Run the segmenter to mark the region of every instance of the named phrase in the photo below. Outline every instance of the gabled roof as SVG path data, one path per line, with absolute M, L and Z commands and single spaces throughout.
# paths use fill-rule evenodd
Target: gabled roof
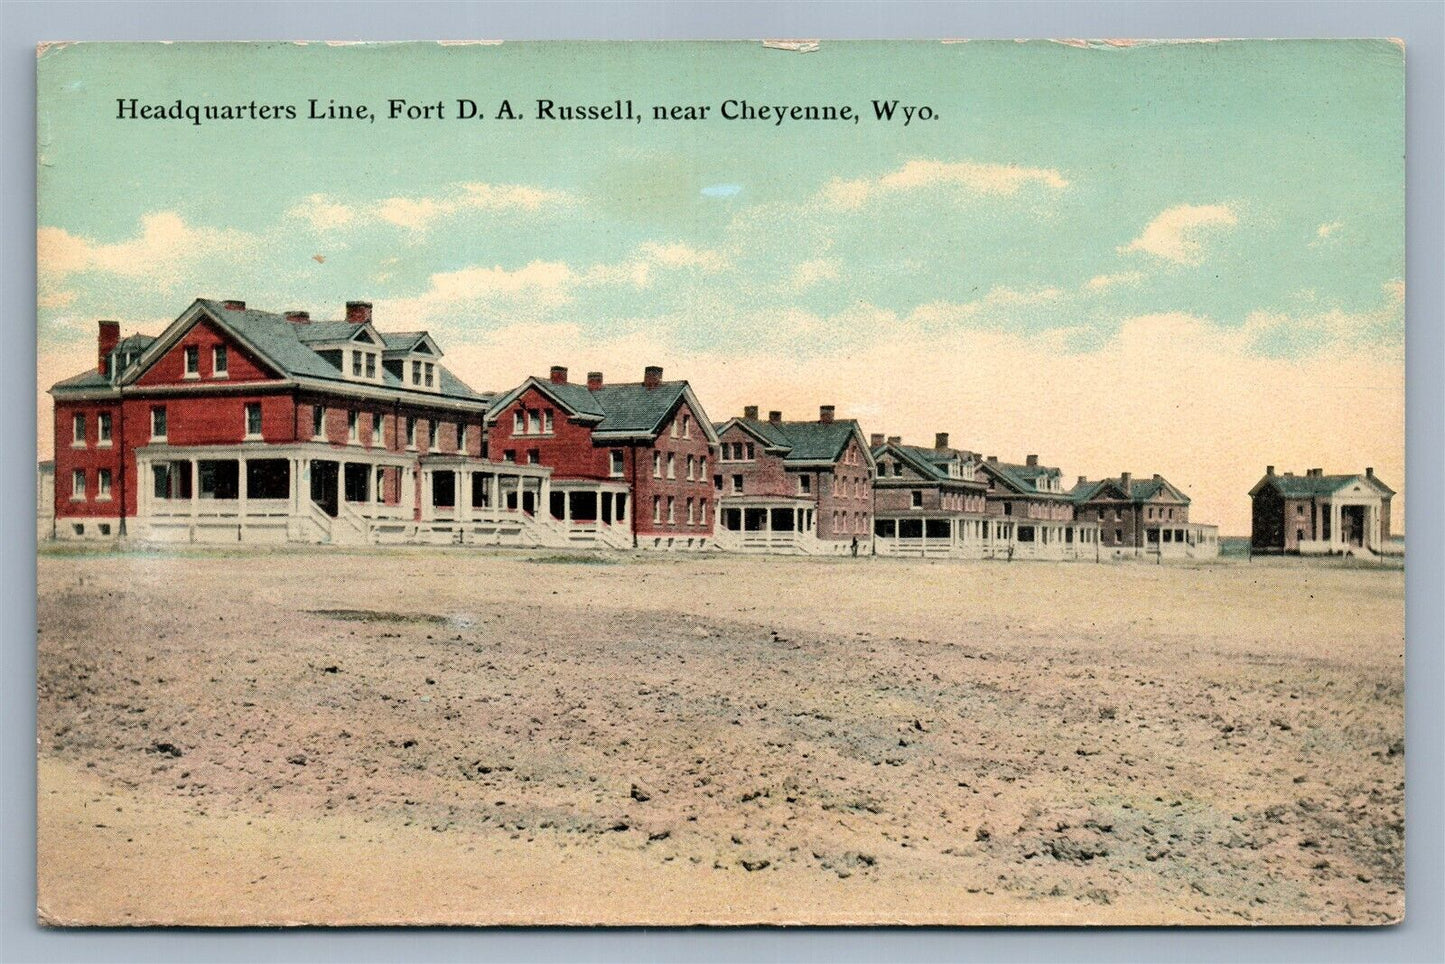
M 346 379 L 341 370 L 308 345 L 345 337 L 359 327 L 346 322 L 293 323 L 283 315 L 252 309 L 232 311 L 213 299 L 196 299 L 161 336 L 146 343 L 141 359 L 121 376 L 119 384 L 130 385 L 162 354 L 166 351 L 197 321 L 204 318 L 232 335 L 282 378 L 310 378 L 352 385 L 362 384 Z M 381 386 L 419 396 L 484 403 L 489 397 L 473 390 L 443 366 L 438 365 L 439 393 L 412 390 L 388 371 L 381 371 Z M 92 390 L 109 384 L 104 375 L 91 372 L 58 383 L 54 388 L 64 391 Z
M 1061 476 L 1061 472 L 1057 467 L 985 461 L 979 464 L 989 473 L 1020 494 L 1035 494 L 1053 496 L 1068 497 L 1066 493 L 1045 490 L 1038 487 L 1039 479 Z
M 966 462 L 971 459 L 978 461 L 973 453 L 954 449 L 931 449 L 925 447 L 888 443 L 871 450 L 875 462 L 886 453 L 890 453 L 927 481 L 978 486 L 983 484 L 971 477 L 950 475 L 946 467 L 951 462 L 956 460 Z M 891 475 L 886 479 L 880 475 L 879 482 L 895 478 Z
M 1364 474 L 1307 475 L 1265 475 L 1248 493 L 1253 497 L 1266 486 L 1272 484 L 1285 498 L 1307 498 L 1330 495 L 1351 484 L 1358 482 L 1367 485 L 1386 496 L 1395 494 L 1393 490 L 1373 476 Z
M 70 392 L 94 391 L 98 389 L 105 389 L 114 387 L 108 377 L 93 368 L 56 383 L 51 387 L 50 392 L 63 394 Z
M 665 421 L 684 400 L 697 412 L 698 424 L 710 441 L 716 442 L 716 433 L 686 381 L 664 381 L 651 388 L 642 383 L 623 383 L 606 385 L 594 391 L 584 385 L 553 381 L 535 376 L 495 400 L 491 410 L 490 420 L 494 422 L 502 411 L 532 388 L 556 403 L 572 417 L 592 423 L 594 436 L 615 438 L 654 437 L 663 429 Z
M 836 419 L 831 422 L 811 421 L 783 421 L 775 422 L 749 418 L 734 418 L 725 423 L 724 427 L 736 425 L 763 441 L 774 453 L 782 455 L 785 464 L 803 464 L 834 463 L 841 457 L 850 439 L 856 436 L 865 455 L 871 462 L 872 454 L 864 440 L 857 421 L 853 419 Z
M 411 332 L 379 332 L 384 342 L 386 353 L 400 353 L 413 351 L 424 344 L 429 352 L 439 355 L 443 353 L 427 331 L 413 331 Z
M 1183 491 L 1162 478 L 1131 479 L 1128 493 L 1126 494 L 1121 476 L 1076 484 L 1068 493 L 1075 502 L 1082 503 L 1097 499 L 1129 500 L 1135 502 L 1144 502 L 1155 498 L 1161 492 L 1187 505 L 1191 500 Z

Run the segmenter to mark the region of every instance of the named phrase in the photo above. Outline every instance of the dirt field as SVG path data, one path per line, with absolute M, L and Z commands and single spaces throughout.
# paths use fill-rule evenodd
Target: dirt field
M 69 551 L 39 557 L 39 911 L 51 923 L 705 922 L 1132 923 L 1384 924 L 1403 916 L 1403 572 L 1284 561 L 1183 566 L 633 557 L 596 558 L 447 551 L 109 554 Z

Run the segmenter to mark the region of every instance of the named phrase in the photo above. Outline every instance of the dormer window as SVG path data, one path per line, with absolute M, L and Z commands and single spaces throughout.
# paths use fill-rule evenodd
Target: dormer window
M 411 381 L 412 385 L 420 385 L 422 374 L 422 362 L 414 360 L 411 365 Z
M 218 378 L 223 378 L 228 377 L 228 349 L 226 345 L 218 345 L 213 348 L 213 377 Z
M 425 363 L 424 367 L 425 373 L 425 377 L 424 379 L 426 387 L 432 387 L 434 383 L 434 369 L 435 367 L 433 363 Z
M 352 363 L 352 376 L 358 378 L 362 377 L 363 352 L 355 350 L 351 351 Z
M 184 347 L 184 375 L 188 378 L 194 378 L 199 377 L 199 347 L 194 345 Z
M 365 377 L 369 379 L 375 379 L 377 370 L 376 361 L 376 353 L 372 352 L 367 352 L 365 356 Z

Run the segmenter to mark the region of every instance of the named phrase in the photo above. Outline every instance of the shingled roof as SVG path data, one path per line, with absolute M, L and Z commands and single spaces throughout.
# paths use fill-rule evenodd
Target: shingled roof
M 1150 477 L 1136 480 L 1131 477 L 1127 498 L 1134 502 L 1143 502 L 1151 500 L 1162 491 L 1174 496 L 1187 504 L 1191 501 L 1185 493 L 1161 477 Z M 1075 485 L 1068 493 L 1074 501 L 1081 503 L 1105 496 L 1103 491 L 1111 487 L 1119 494 L 1125 493 L 1122 477 L 1115 477 L 1092 481 L 1086 481 Z
M 607 384 L 594 390 L 582 384 L 559 382 L 535 376 L 494 400 L 491 420 L 530 389 L 534 388 L 551 399 L 573 417 L 592 423 L 594 434 L 605 437 L 654 436 L 661 431 L 666 420 L 685 398 L 696 411 L 700 427 L 706 432 L 712 432 L 712 427 L 686 380 L 659 381 L 653 388 L 644 383 L 627 383 Z
M 1068 494 L 1061 491 L 1052 491 L 1038 487 L 1040 479 L 1062 476 L 1061 470 L 1051 466 L 1008 463 L 996 461 L 985 461 L 980 464 L 988 471 L 1022 494 L 1034 494 L 1067 498 Z
M 887 443 L 871 449 L 875 462 L 886 453 L 890 453 L 910 467 L 923 478 L 928 481 L 978 486 L 983 485 L 974 478 L 950 475 L 946 467 L 948 463 L 956 459 L 966 462 L 971 459 L 977 462 L 977 456 L 971 452 L 949 448 L 941 449 L 895 443 Z M 892 476 L 885 478 L 880 474 L 878 481 L 884 483 L 896 478 Z
M 850 439 L 856 434 L 862 438 L 857 421 L 853 419 L 835 419 L 831 422 L 815 421 L 775 421 L 742 417 L 729 420 L 725 425 L 736 424 L 765 441 L 782 455 L 785 463 L 803 463 L 836 462 L 842 455 Z M 866 444 L 861 447 L 868 452 Z
M 1267 475 L 1250 491 L 1251 497 L 1266 485 L 1272 483 L 1282 496 L 1289 498 L 1307 498 L 1330 495 L 1352 483 L 1361 482 L 1374 488 L 1383 495 L 1394 495 L 1394 491 L 1387 486 L 1372 474 L 1343 474 Z

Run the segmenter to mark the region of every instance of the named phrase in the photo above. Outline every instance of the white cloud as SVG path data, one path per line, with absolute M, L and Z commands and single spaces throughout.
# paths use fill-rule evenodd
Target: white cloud
M 1316 238 L 1308 244 L 1311 247 L 1317 247 L 1330 242 L 1337 234 L 1343 226 L 1343 222 L 1338 221 L 1319 224 L 1316 230 Z
M 1065 189 L 1070 183 L 1058 170 L 1009 164 L 974 162 L 970 161 L 948 162 L 915 159 L 907 162 L 897 170 L 873 179 L 833 179 L 823 187 L 822 196 L 827 203 L 843 209 L 857 209 L 876 196 L 910 192 L 959 192 L 978 195 L 1013 196 L 1026 185 L 1039 184 L 1056 191 Z
M 788 285 L 794 290 L 804 290 L 822 282 L 837 280 L 840 276 L 840 263 L 835 259 L 812 259 L 801 262 L 794 266 Z
M 323 194 L 311 194 L 290 208 L 286 215 L 306 222 L 318 233 L 379 221 L 417 233 L 425 233 L 439 219 L 469 212 L 538 212 L 545 207 L 571 204 L 571 196 L 564 192 L 517 184 L 497 185 L 479 182 L 462 184 L 438 196 L 393 197 L 361 205 L 350 205 Z
M 166 211 L 142 215 L 138 235 L 127 240 L 106 244 L 53 227 L 40 227 L 37 232 L 37 261 L 41 302 L 68 303 L 74 297 L 57 288 L 61 281 L 74 275 L 91 272 L 110 274 L 130 279 L 143 279 L 167 290 L 179 283 L 188 268 L 209 257 L 222 256 L 247 258 L 256 246 L 256 237 L 240 230 L 192 227 L 176 212 Z
M 1199 239 L 1200 234 L 1232 226 L 1238 223 L 1238 217 L 1230 205 L 1193 205 L 1185 204 L 1168 208 L 1153 219 L 1136 239 L 1118 249 L 1123 253 L 1139 251 L 1179 264 L 1198 264 L 1203 258 L 1203 247 Z
M 322 233 L 349 226 L 356 220 L 356 211 L 351 207 L 332 200 L 321 194 L 311 194 L 286 211 L 288 217 L 307 221 L 315 232 Z
M 1096 292 L 1103 292 L 1120 285 L 1137 285 L 1143 281 L 1145 277 L 1144 273 L 1137 271 L 1127 271 L 1118 273 L 1098 275 L 1088 280 L 1084 286 L 1088 290 Z

